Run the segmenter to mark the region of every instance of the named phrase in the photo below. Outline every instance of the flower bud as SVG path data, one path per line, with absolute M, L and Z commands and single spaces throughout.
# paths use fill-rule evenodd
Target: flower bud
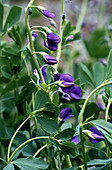
M 57 59 L 49 55 L 45 55 L 44 57 L 45 63 L 50 64 L 48 65 L 53 65 L 58 63 Z
M 29 8 L 28 13 L 28 15 L 31 15 L 32 14 L 32 10 L 33 9 Z
M 36 6 L 37 9 L 45 16 L 49 18 L 54 18 L 55 16 L 55 14 L 49 11 L 45 8 L 41 6 Z

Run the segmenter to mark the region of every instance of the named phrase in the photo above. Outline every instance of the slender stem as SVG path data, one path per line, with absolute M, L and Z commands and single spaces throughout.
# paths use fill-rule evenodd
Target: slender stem
M 37 132 L 38 134 L 39 132 L 37 124 L 37 120 L 36 117 L 33 117 L 34 124 Z M 34 93 L 32 93 L 32 99 L 33 111 L 35 110 L 35 102 Z
M 72 166 L 71 161 L 69 155 L 65 155 L 66 165 L 67 163 L 67 168 L 71 168 Z
M 109 108 L 112 102 L 111 98 L 109 98 L 108 103 L 105 114 L 105 119 L 106 123 L 108 120 L 108 116 Z M 107 158 L 110 159 L 110 148 L 108 142 L 106 142 L 107 148 Z M 108 165 L 108 170 L 111 170 L 111 164 Z
M 34 53 L 35 52 L 34 45 L 32 39 L 32 35 L 30 29 L 28 17 L 28 9 L 30 5 L 31 7 L 31 5 L 34 1 L 35 0 L 31 0 L 26 9 L 25 17 L 26 29 L 28 33 L 29 40 L 31 53 Z M 33 55 L 32 57 L 36 68 L 39 75 L 41 81 L 43 85 L 44 83 L 45 85 L 45 83 L 42 73 L 40 69 L 39 64 L 37 60 L 36 55 Z
M 17 147 L 13 153 L 12 154 L 9 160 L 8 159 L 8 163 L 10 163 L 12 159 L 15 154 L 21 147 L 30 142 L 34 140 L 41 139 L 48 139 L 50 137 L 48 136 L 41 136 L 39 137 L 35 137 L 28 140 L 23 143 L 18 147 Z
M 81 126 L 79 130 L 80 132 L 80 137 L 82 150 L 83 154 L 84 166 L 84 170 L 87 170 L 86 157 L 84 143 L 83 138 L 82 134 L 83 136 L 82 132 L 82 128 Z
M 109 99 L 106 110 L 105 115 L 105 119 L 106 123 L 108 120 L 108 116 L 109 108 L 111 104 L 111 102 L 112 102 L 110 98 Z
M 76 27 L 76 31 L 80 31 L 82 23 L 84 19 L 86 12 L 87 8 L 88 0 L 83 0 L 81 10 L 77 23 Z
M 33 157 L 35 158 L 43 149 L 47 147 L 47 144 L 46 144 L 38 150 L 34 155 Z
M 61 15 L 60 28 L 60 34 L 59 35 L 62 41 L 62 39 L 63 25 L 63 21 L 62 17 L 64 10 L 64 0 L 61 0 Z M 56 69 L 58 66 L 61 54 L 61 42 L 58 44 L 57 57 L 58 64 L 56 64 Z
M 81 125 L 82 124 L 82 120 L 85 109 L 88 102 L 88 101 L 93 94 L 98 90 L 103 87 L 107 85 L 112 84 L 112 81 L 107 82 L 109 81 L 107 80 L 105 81 L 95 89 L 91 92 L 85 101 L 79 116 L 79 124 Z
M 27 116 L 27 120 L 26 118 L 24 121 L 18 128 L 15 132 L 11 139 L 11 140 L 8 147 L 7 158 L 7 162 L 9 162 L 9 159 L 11 147 L 13 141 L 16 135 L 21 128 L 28 120 L 31 116 L 31 114 L 28 118 Z

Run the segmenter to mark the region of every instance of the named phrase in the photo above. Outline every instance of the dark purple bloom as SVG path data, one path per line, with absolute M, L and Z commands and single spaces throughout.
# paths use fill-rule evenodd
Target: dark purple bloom
M 58 82 L 61 87 L 62 93 L 63 91 L 63 97 L 62 95 L 63 100 L 71 100 L 75 102 L 79 102 L 81 98 L 82 94 L 82 91 L 80 87 L 74 84 L 74 79 L 71 75 L 67 74 L 58 74 L 58 73 L 54 75 L 54 81 L 58 81 Z
M 58 63 L 57 59 L 49 55 L 45 55 L 44 57 L 45 61 L 45 63 L 52 65 L 57 64 Z
M 46 67 L 44 65 L 44 68 L 42 64 L 40 68 L 43 68 L 41 69 L 42 71 L 42 72 L 45 82 L 46 80 Z
M 45 42 L 44 40 L 44 46 L 48 48 L 48 49 L 52 51 L 56 51 L 58 47 L 57 44 L 58 43 L 53 43 L 49 41 Z
M 55 16 L 55 14 L 51 12 L 46 9 L 43 9 L 42 12 L 43 15 L 49 18 L 54 18 Z
M 74 78 L 69 74 L 58 74 L 58 73 L 54 75 L 54 81 L 59 81 L 60 86 L 65 87 L 69 87 L 73 85 L 74 83 Z
M 70 99 L 75 102 L 79 102 L 81 98 L 82 94 L 82 91 L 80 87 L 74 84 L 75 85 L 73 85 L 69 87 L 62 87 L 62 91 L 67 94 Z
M 30 8 L 29 7 L 28 15 L 31 15 L 32 13 L 32 9 Z
M 52 51 L 56 51 L 57 49 L 57 44 L 61 41 L 60 37 L 52 32 L 50 33 L 48 33 L 47 36 L 47 42 L 44 42 L 44 46 L 51 50 Z
M 102 133 L 93 126 L 90 128 L 91 133 L 90 136 L 92 137 L 89 137 L 90 142 L 95 143 L 97 143 L 101 141 L 105 140 L 105 138 Z
M 60 119 L 63 119 L 60 121 L 64 121 L 74 116 L 72 114 L 71 116 L 72 110 L 72 109 L 68 107 L 67 108 L 63 108 L 60 113 Z
M 71 141 L 75 143 L 76 144 L 80 143 L 79 142 L 79 140 L 77 136 L 76 135 L 72 137 Z

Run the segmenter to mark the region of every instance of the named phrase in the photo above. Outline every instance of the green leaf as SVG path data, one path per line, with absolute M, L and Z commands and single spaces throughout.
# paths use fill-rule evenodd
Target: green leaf
M 33 170 L 44 169 L 44 170 L 48 168 L 49 164 L 43 161 L 43 159 L 39 157 L 40 158 L 21 158 L 14 161 L 14 164 L 22 170 Z
M 108 122 L 106 122 L 106 121 L 102 119 L 97 119 L 99 120 L 95 120 L 91 121 L 91 123 L 97 125 L 101 126 L 104 130 L 108 132 L 109 134 L 112 133 L 112 123 Z
M 7 66 L 3 66 L 1 69 L 1 72 L 4 77 L 10 79 L 12 78 L 12 74 Z
M 15 170 L 14 165 L 11 163 L 8 164 L 8 165 L 3 168 L 3 170 Z
M 19 21 L 21 15 L 22 9 L 22 8 L 17 6 L 13 6 L 10 11 L 7 17 L 4 28 L 4 32 L 6 32 L 8 28 L 9 28 Z
M 60 110 L 59 109 L 55 104 L 51 103 L 47 103 L 42 107 L 42 111 L 40 111 L 41 115 L 43 115 L 43 117 L 56 118 L 59 116 Z
M 71 128 L 67 128 L 69 129 L 66 129 L 62 131 L 55 136 L 55 138 L 59 139 L 64 140 L 72 138 L 75 132 L 75 130 Z
M 8 133 L 7 133 L 5 125 L 3 119 L 0 119 L 0 141 L 9 141 Z
M 88 166 L 97 166 L 102 165 L 111 164 L 112 162 L 112 158 L 110 159 L 95 159 L 88 162 L 87 163 Z
M 3 21 L 4 9 L 3 5 L 0 3 L 0 32 L 2 32 Z
M 94 64 L 93 67 L 93 73 L 95 81 L 95 83 L 96 87 L 102 83 L 104 81 L 106 69 L 105 68 L 101 63 L 98 62 Z
M 90 103 L 90 105 L 89 103 L 85 109 L 83 117 L 83 121 L 84 121 L 89 117 L 93 116 L 93 119 L 97 119 L 99 116 L 99 112 L 100 110 L 96 103 Z
M 93 78 L 92 74 L 91 73 L 87 67 L 83 64 L 81 62 L 81 68 L 83 71 L 87 76 L 93 85 L 94 85 Z
M 43 90 L 39 90 L 35 95 L 35 107 L 36 105 L 35 109 L 39 109 L 45 104 L 49 101 L 48 100 L 44 91 Z
M 42 117 L 38 117 L 37 119 L 42 128 L 47 132 L 51 134 L 56 133 L 59 129 L 58 124 L 55 120 L 51 119 L 44 118 Z
M 73 155 L 71 156 L 76 156 L 77 154 L 77 146 L 74 142 L 70 141 L 66 142 L 63 142 L 61 145 L 61 149 L 62 149 L 64 153 L 69 154 Z
M 10 57 L 8 56 L 15 56 L 13 57 L 20 56 L 19 52 L 13 48 L 9 47 L 7 47 L 2 50 L 3 55 Z
M 112 49 L 111 49 L 108 56 L 108 62 L 107 66 L 106 79 L 108 79 L 112 77 Z

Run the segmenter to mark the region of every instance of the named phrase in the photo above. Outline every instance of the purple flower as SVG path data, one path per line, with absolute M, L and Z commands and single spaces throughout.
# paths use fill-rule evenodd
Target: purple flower
M 45 63 L 50 64 L 48 65 L 53 65 L 58 63 L 57 59 L 49 55 L 45 55 L 44 57 Z
M 48 41 L 44 42 L 44 46 L 51 50 L 52 51 L 56 51 L 57 49 L 57 44 L 61 41 L 60 37 L 52 32 L 50 33 L 48 33 L 47 36 L 47 40 Z
M 60 86 L 65 87 L 69 87 L 73 85 L 74 83 L 74 78 L 69 74 L 58 74 L 58 73 L 54 75 L 54 81 L 59 81 Z
M 60 121 L 64 121 L 74 116 L 72 114 L 71 116 L 72 110 L 72 109 L 68 107 L 67 108 L 63 108 L 60 113 L 60 119 L 63 119 Z
M 74 84 L 75 85 L 73 85 L 69 87 L 62 87 L 62 91 L 67 94 L 70 99 L 75 102 L 79 102 L 81 98 L 82 94 L 82 91 L 80 87 Z
M 43 9 L 42 12 L 43 15 L 49 18 L 54 18 L 55 16 L 55 14 L 51 12 L 46 9 Z
M 37 70 L 38 69 L 34 69 L 34 75 L 37 76 L 38 75 Z
M 75 143 L 76 144 L 80 143 L 79 142 L 79 140 L 77 136 L 76 135 L 72 137 L 71 141 Z
M 102 133 L 93 126 L 90 128 L 91 133 L 89 138 L 90 142 L 95 143 L 97 143 L 101 141 L 105 140 L 105 138 Z
M 58 82 L 61 87 L 61 91 L 62 89 L 63 94 L 62 98 L 65 100 L 71 100 L 75 102 L 79 102 L 81 98 L 82 94 L 82 91 L 80 87 L 74 84 L 74 79 L 71 75 L 67 74 L 58 74 L 58 73 L 54 75 L 54 81 L 58 81 Z
M 43 68 L 41 69 L 45 82 L 46 80 L 46 67 L 44 65 L 44 68 L 42 64 L 40 68 Z

